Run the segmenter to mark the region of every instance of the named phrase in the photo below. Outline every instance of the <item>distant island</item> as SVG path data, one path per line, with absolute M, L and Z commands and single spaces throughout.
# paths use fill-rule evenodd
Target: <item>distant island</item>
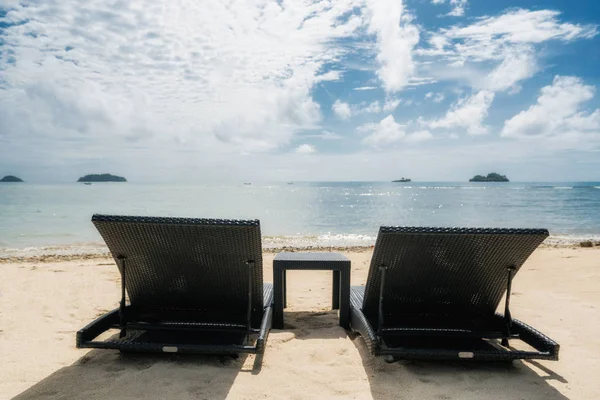
M 509 180 L 505 175 L 501 175 L 496 173 L 489 173 L 487 176 L 477 175 L 469 180 L 471 182 L 509 182 Z
M 123 177 L 113 175 L 106 173 L 104 174 L 92 174 L 86 175 L 80 178 L 79 178 L 77 182 L 127 182 L 127 180 Z
M 23 180 L 15 176 L 10 175 L 6 175 L 8 176 L 4 176 L 1 180 L 0 178 L 0 182 L 24 182 Z
M 411 182 L 411 179 L 402 177 L 402 178 L 398 180 L 394 180 L 391 182 Z

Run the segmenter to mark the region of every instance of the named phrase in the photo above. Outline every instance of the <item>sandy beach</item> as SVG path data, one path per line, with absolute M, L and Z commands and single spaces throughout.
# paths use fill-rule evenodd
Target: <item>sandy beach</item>
M 288 304 L 285 330 L 272 330 L 264 357 L 245 356 L 235 359 L 219 357 L 168 355 L 122 355 L 116 351 L 75 349 L 75 332 L 99 315 L 117 306 L 119 295 L 119 274 L 110 258 L 90 258 L 1 261 L 2 278 L 0 282 L 0 399 L 131 399 L 135 398 L 176 399 L 393 399 L 592 399 L 600 393 L 600 382 L 597 377 L 600 366 L 600 248 L 545 248 L 537 249 L 514 280 L 512 303 L 513 316 L 532 325 L 560 343 L 560 362 L 515 362 L 511 365 L 459 363 L 405 362 L 386 364 L 383 359 L 371 357 L 366 351 L 362 339 L 337 326 L 337 313 L 330 310 L 330 273 L 299 271 L 288 274 Z M 371 255 L 371 249 L 344 252 L 352 261 L 352 284 L 364 284 Z M 271 282 L 273 253 L 265 253 L 265 281 Z

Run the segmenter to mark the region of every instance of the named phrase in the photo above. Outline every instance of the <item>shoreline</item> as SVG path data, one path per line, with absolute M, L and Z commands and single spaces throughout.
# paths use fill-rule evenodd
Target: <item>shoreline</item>
M 50 263 L 82 260 L 111 260 L 110 254 L 105 246 L 98 246 L 106 248 L 104 251 L 80 252 L 68 252 L 68 246 L 59 246 L 55 247 L 29 248 L 21 253 L 17 248 L 14 254 L 3 254 L 0 248 L 0 264 L 23 263 Z M 297 246 L 263 247 L 263 254 L 275 254 L 281 252 L 338 252 L 361 253 L 370 252 L 374 249 L 374 244 L 367 245 L 343 245 L 333 246 L 317 245 Z M 589 240 L 593 246 L 589 247 L 581 246 L 580 241 L 563 241 L 550 237 L 537 248 L 542 249 L 548 248 L 565 249 L 573 249 L 584 248 L 594 250 L 600 250 L 600 239 Z M 33 249 L 43 252 L 36 254 L 26 254 Z M 9 249 L 13 251 L 16 249 Z

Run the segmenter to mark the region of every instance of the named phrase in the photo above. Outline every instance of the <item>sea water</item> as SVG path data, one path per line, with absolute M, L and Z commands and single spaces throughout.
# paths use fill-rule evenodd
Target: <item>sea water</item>
M 547 228 L 553 237 L 567 240 L 600 239 L 600 182 L 529 183 L 369 182 L 295 182 L 293 183 L 209 185 L 162 185 L 127 183 L 74 184 L 0 184 L 0 256 L 46 252 L 72 252 L 104 249 L 101 239 L 90 220 L 93 213 L 147 216 L 173 216 L 207 218 L 260 219 L 265 247 L 302 246 L 360 246 L 373 244 L 380 226 L 493 227 L 512 227 Z

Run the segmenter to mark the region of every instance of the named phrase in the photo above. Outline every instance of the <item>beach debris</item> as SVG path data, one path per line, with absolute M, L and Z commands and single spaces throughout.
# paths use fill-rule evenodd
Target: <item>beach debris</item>
M 582 241 L 584 242 L 580 242 L 580 247 L 589 248 L 594 246 L 594 244 L 590 241 Z

